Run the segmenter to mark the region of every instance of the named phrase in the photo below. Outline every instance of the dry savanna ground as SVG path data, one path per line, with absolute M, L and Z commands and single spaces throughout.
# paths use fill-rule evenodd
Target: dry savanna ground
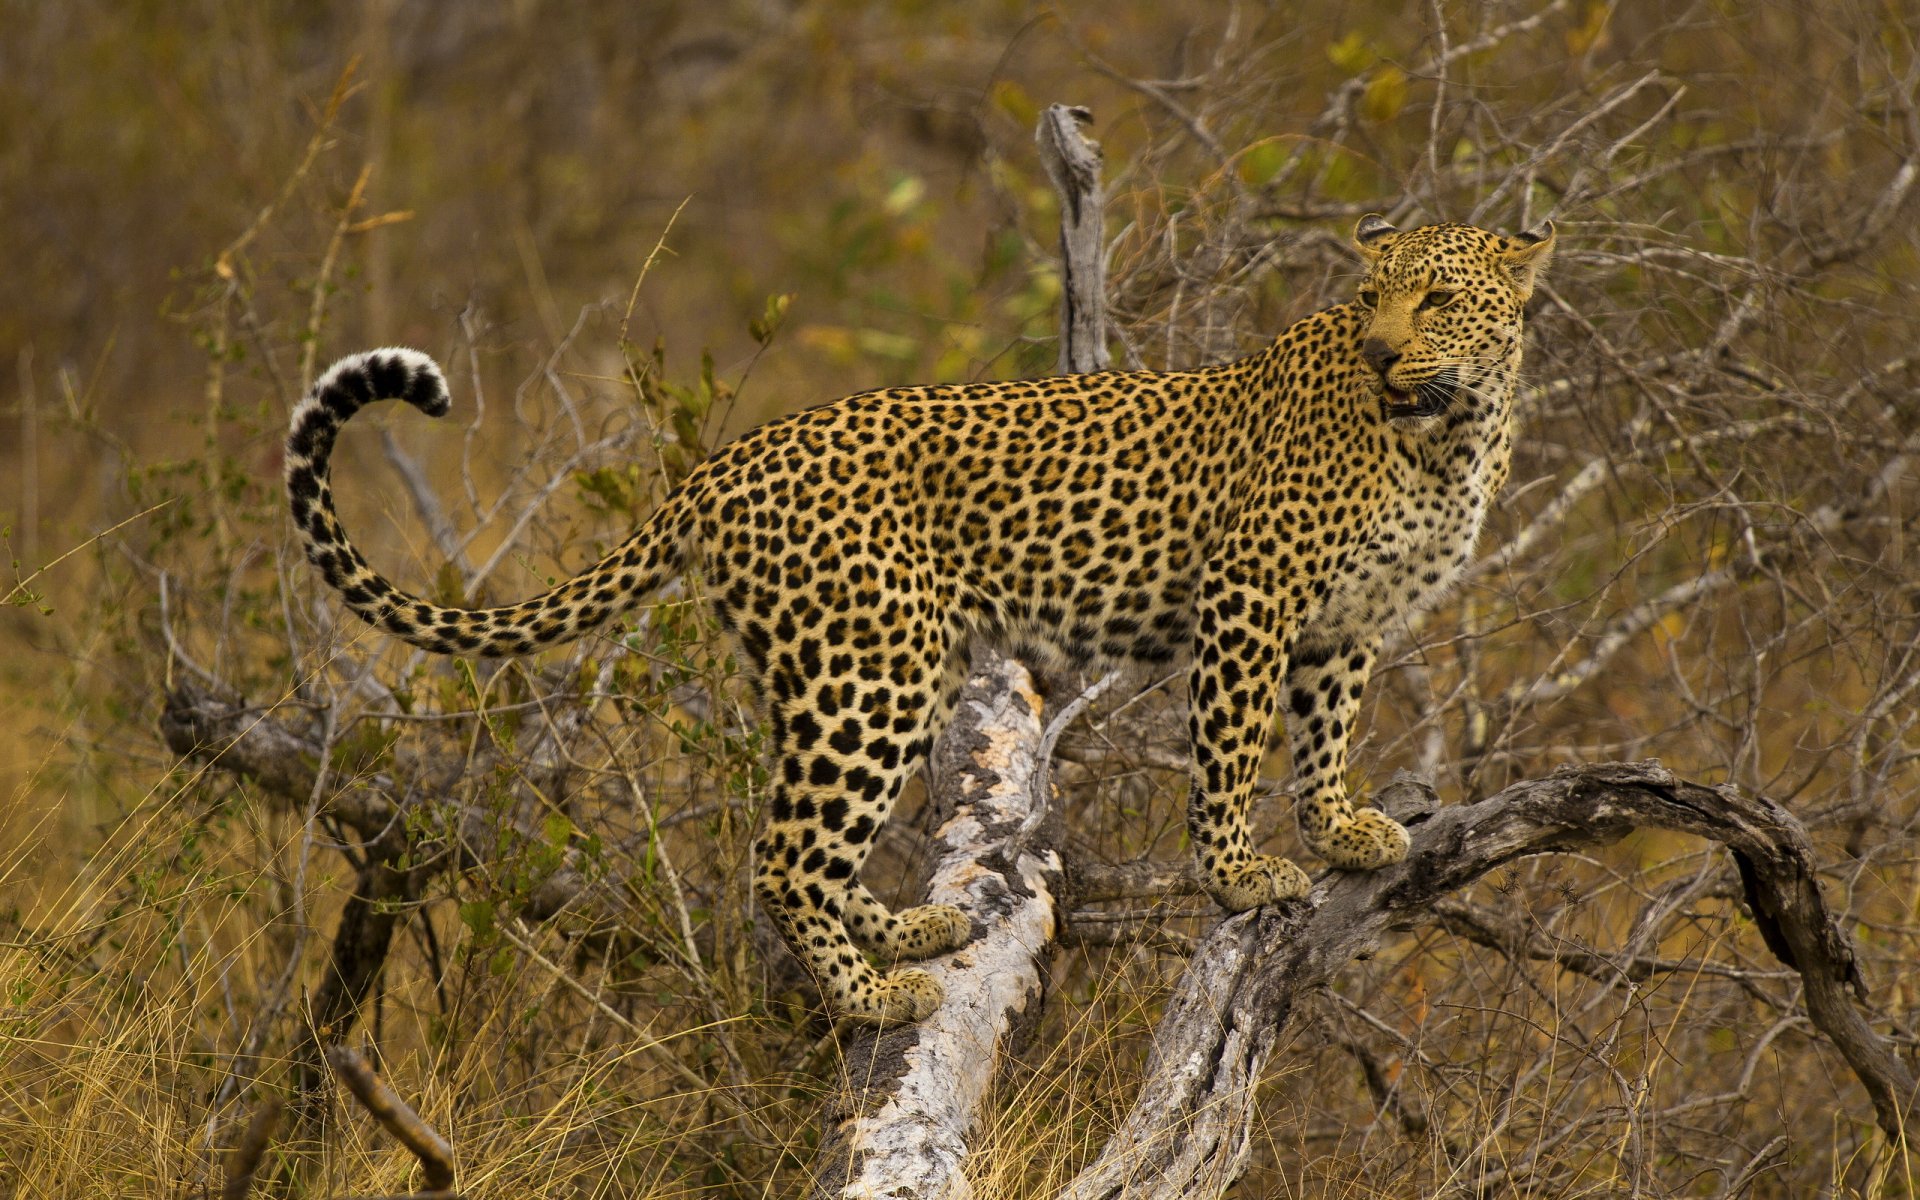
M 361 1045 L 452 1144 L 468 1196 L 788 1196 L 807 1189 L 837 1037 L 750 902 L 744 866 L 762 789 L 753 719 L 688 579 L 612 637 L 520 664 L 424 660 L 346 618 L 298 560 L 278 492 L 279 439 L 290 404 L 334 354 L 411 343 L 449 365 L 456 415 L 371 414 L 343 441 L 338 476 L 347 523 L 383 570 L 441 599 L 516 600 L 592 560 L 703 451 L 766 417 L 881 383 L 1013 377 L 1052 369 L 1058 211 L 1030 139 L 1045 103 L 1089 104 L 1106 154 L 1114 358 L 1147 369 L 1225 359 L 1352 289 L 1347 232 L 1362 213 L 1518 228 L 1552 216 L 1562 248 L 1533 310 L 1515 472 L 1470 580 L 1444 609 L 1391 632 L 1353 757 L 1357 790 L 1413 769 L 1457 803 L 1571 763 L 1656 757 L 1681 776 L 1771 796 L 1803 821 L 1865 977 L 1867 1020 L 1913 1068 L 1920 1020 L 1920 407 L 1913 331 L 1920 283 L 1920 14 L 1912 0 L 1221 4 L 729 0 L 598 6 L 560 0 L 0 4 L 0 517 L 8 570 L 0 589 L 0 1187 L 22 1196 L 218 1195 L 222 1155 L 267 1100 L 291 1105 L 256 1195 L 405 1193 L 421 1171 L 317 1066 L 312 1030 Z M 1314 998 L 1265 1083 L 1244 1197 L 1911 1196 L 1920 1158 L 1895 1148 L 1748 915 L 1730 856 L 1697 838 L 1645 833 L 1593 854 L 1532 857 L 1477 883 Z M 1211 908 L 1148 894 L 1070 908 L 1041 1026 L 1005 1068 L 970 1171 L 980 1196 L 1049 1196 L 1100 1144 L 1128 1103 L 1159 1010 Z M 1183 856 L 1180 688 L 1148 679 L 1105 696 L 1060 744 L 1072 855 L 1091 863 Z M 283 749 L 250 769 L 166 736 L 168 706 L 216 696 Z M 923 829 L 909 803 L 871 873 L 887 895 L 914 889 Z M 342 980 L 343 928 L 378 942 L 378 974 Z M 1295 850 L 1276 749 L 1270 844 Z

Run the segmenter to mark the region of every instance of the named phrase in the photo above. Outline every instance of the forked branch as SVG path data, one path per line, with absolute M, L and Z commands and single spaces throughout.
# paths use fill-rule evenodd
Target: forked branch
M 1738 866 L 1751 910 L 1769 948 L 1803 977 L 1809 1017 L 1842 1053 L 1868 1092 L 1881 1128 L 1895 1146 L 1920 1113 L 1914 1075 L 1854 1004 L 1865 993 L 1851 942 L 1824 904 L 1806 831 L 1790 813 L 1765 797 L 1679 780 L 1655 762 L 1569 767 L 1540 780 L 1518 783 L 1479 803 L 1434 809 L 1424 786 L 1400 781 L 1382 793 L 1382 804 L 1409 824 L 1415 840 L 1405 863 L 1374 873 L 1329 873 L 1306 901 L 1230 917 L 1202 942 L 1157 1030 L 1139 1097 L 1118 1132 L 1063 1194 L 1073 1200 L 1166 1198 L 1217 1194 L 1241 1174 L 1248 1159 L 1258 1085 L 1273 1048 L 1297 1015 L 1300 1002 L 1391 931 L 1435 920 L 1435 903 L 1519 857 L 1606 846 L 1638 828 L 1659 828 L 1701 836 L 1726 846 Z

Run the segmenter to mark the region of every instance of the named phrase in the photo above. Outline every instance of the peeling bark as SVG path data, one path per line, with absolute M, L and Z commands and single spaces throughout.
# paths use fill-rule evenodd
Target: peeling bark
M 880 1032 L 857 1030 L 844 1047 L 842 1089 L 826 1115 L 814 1195 L 822 1197 L 957 1198 L 970 1194 L 961 1170 L 968 1153 L 967 1137 L 978 1118 L 1001 1058 L 1038 1018 L 1044 985 L 1041 961 L 1057 931 L 1055 896 L 1061 880 L 1061 856 L 1040 837 L 1021 835 L 1034 810 L 1034 783 L 1040 767 L 1041 705 L 1025 667 L 990 651 L 976 654 L 975 669 L 935 756 L 935 804 L 953 813 L 936 835 L 931 901 L 957 905 L 976 920 L 976 939 L 952 955 L 924 964 L 946 987 L 946 1000 L 931 1018 L 919 1025 Z
M 930 900 L 954 904 L 976 919 L 976 940 L 952 955 L 926 965 L 946 987 L 946 1001 L 928 1022 L 882 1033 L 859 1031 L 844 1049 L 843 1092 L 827 1113 L 814 1194 L 823 1197 L 964 1197 L 971 1191 L 960 1169 L 968 1153 L 967 1141 L 1005 1048 L 1037 1018 L 1043 987 L 1039 963 L 1058 933 L 1055 896 L 1063 878 L 1060 854 L 1047 843 L 1047 736 L 1040 722 L 1041 704 L 1025 667 L 990 650 L 980 650 L 957 711 L 934 756 L 934 804 L 955 814 L 941 827 Z M 1100 148 L 1083 135 L 1093 116 L 1086 108 L 1054 104 L 1044 110 L 1035 132 L 1040 158 L 1061 197 L 1062 314 L 1058 367 L 1063 374 L 1107 369 L 1103 192 Z
M 1058 369 L 1062 374 L 1107 370 L 1111 360 L 1106 344 L 1104 205 L 1100 147 L 1085 137 L 1083 131 L 1093 120 L 1090 109 L 1053 104 L 1043 112 L 1035 134 L 1041 160 L 1061 198 L 1062 311 Z

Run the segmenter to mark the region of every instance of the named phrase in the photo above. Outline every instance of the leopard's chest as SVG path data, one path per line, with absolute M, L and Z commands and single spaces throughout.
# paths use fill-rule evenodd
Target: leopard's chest
M 1457 581 L 1472 557 L 1492 496 L 1492 482 L 1485 471 L 1467 471 L 1452 476 L 1411 470 L 1391 486 L 1374 520 L 1348 554 L 1338 560 L 1316 623 L 1351 628 L 1375 628 L 1435 602 Z

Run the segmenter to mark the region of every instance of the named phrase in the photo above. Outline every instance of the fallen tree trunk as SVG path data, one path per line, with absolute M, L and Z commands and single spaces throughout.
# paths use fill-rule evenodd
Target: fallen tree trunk
M 1694 834 L 1726 845 L 1738 864 L 1751 909 L 1769 948 L 1805 979 L 1808 1015 L 1844 1056 L 1871 1096 L 1880 1127 L 1895 1146 L 1920 1112 L 1914 1075 L 1863 1017 L 1852 998 L 1865 995 L 1851 943 L 1823 903 L 1807 834 L 1794 816 L 1767 798 L 1683 781 L 1652 762 L 1567 767 L 1544 779 L 1522 782 L 1476 804 L 1434 809 L 1424 786 L 1400 781 L 1381 795 L 1383 806 L 1410 824 L 1414 844 L 1404 864 L 1372 873 L 1329 873 L 1306 900 L 1229 917 L 1202 942 L 1158 1027 L 1139 1096 L 1117 1133 L 1062 1194 L 1071 1200 L 1154 1200 L 1217 1195 L 1241 1175 L 1248 1161 L 1258 1084 L 1276 1042 L 1292 1023 L 1302 1001 L 1391 930 L 1435 919 L 1434 902 L 1525 856 L 1603 846 L 1645 826 Z

